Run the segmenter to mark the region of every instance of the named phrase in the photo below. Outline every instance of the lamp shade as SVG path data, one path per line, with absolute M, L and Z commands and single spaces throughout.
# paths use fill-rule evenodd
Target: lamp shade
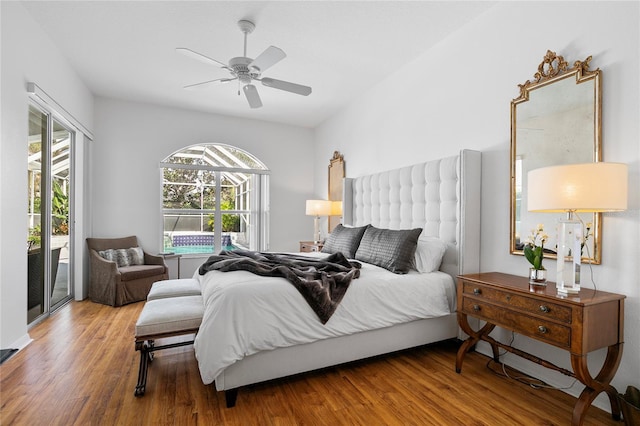
M 325 200 L 306 200 L 306 215 L 317 216 L 327 216 L 331 214 L 332 210 L 331 201 Z
M 342 214 L 342 201 L 331 201 L 331 211 L 330 215 L 333 216 L 341 216 Z
M 628 178 L 627 164 L 618 163 L 594 162 L 596 163 L 573 164 L 541 168 L 529 171 L 527 193 L 528 210 L 534 212 L 594 212 L 621 211 L 627 209 Z

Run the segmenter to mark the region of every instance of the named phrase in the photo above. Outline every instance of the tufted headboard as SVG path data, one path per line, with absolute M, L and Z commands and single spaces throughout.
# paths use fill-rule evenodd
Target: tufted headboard
M 440 269 L 456 278 L 457 274 L 479 272 L 480 234 L 480 199 L 481 155 L 478 151 L 462 150 L 459 155 L 356 178 L 345 178 L 343 192 L 343 221 L 345 225 L 360 226 L 371 224 L 379 228 L 400 229 L 423 228 L 423 234 L 439 238 L 448 244 Z

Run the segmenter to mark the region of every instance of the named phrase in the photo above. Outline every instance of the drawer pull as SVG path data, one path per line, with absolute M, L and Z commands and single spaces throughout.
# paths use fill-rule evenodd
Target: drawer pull
M 550 312 L 550 308 L 548 306 L 544 305 L 540 305 L 539 309 L 541 310 L 539 311 L 546 313 Z
M 538 326 L 538 331 L 543 334 L 546 334 L 548 331 L 547 327 L 540 325 L 542 326 Z
M 476 295 L 476 296 L 481 294 L 481 290 L 478 288 L 474 288 L 473 291 L 474 295 Z
M 473 306 L 473 310 L 477 312 L 477 311 L 481 311 L 479 310 L 481 309 L 479 305 L 475 304 Z

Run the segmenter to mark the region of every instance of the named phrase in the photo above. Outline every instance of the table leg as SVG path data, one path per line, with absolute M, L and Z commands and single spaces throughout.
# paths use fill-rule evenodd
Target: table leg
M 459 325 L 465 333 L 469 335 L 468 339 L 465 340 L 458 350 L 456 358 L 456 373 L 460 373 L 464 357 L 469 350 L 483 338 L 481 337 L 488 335 L 495 327 L 495 325 L 487 322 L 480 330 L 476 331 L 471 328 L 468 322 L 468 319 L 466 314 L 458 312 L 457 316 Z M 498 361 L 498 347 L 492 343 L 493 356 L 495 361 Z
M 573 411 L 572 426 L 578 426 L 583 424 L 586 413 L 596 396 L 601 392 L 606 392 L 610 400 L 612 416 L 613 420 L 620 420 L 620 406 L 617 397 L 617 391 L 610 383 L 616 372 L 620 362 L 622 354 L 622 342 L 608 347 L 606 358 L 600 371 L 594 379 L 591 375 L 588 369 L 587 356 L 571 355 L 571 361 L 573 370 L 577 378 L 586 386 L 577 401 Z

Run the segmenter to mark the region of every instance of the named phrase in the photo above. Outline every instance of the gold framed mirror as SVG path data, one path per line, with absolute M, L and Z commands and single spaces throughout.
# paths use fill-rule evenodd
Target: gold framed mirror
M 594 162 L 601 162 L 601 73 L 599 69 L 589 70 L 590 56 L 583 61 L 576 61 L 571 69 L 564 58 L 548 50 L 534 75 L 535 80 L 519 85 L 521 95 L 511 101 L 511 139 L 510 180 L 511 201 L 510 254 L 522 255 L 524 246 L 532 229 L 542 224 L 549 239 L 545 245 L 545 257 L 555 258 L 556 241 L 555 228 L 558 220 L 563 214 L 537 213 L 529 212 L 527 208 L 527 173 L 531 170 L 555 165 Z M 586 236 L 582 257 L 582 263 L 601 264 L 601 213 L 580 214 Z
M 345 176 L 345 168 L 343 155 L 336 151 L 334 151 L 333 156 L 330 160 L 328 168 L 328 200 L 333 201 L 342 201 L 343 191 L 343 180 Z M 340 223 L 342 215 L 333 215 L 328 217 L 328 229 L 329 233 Z

